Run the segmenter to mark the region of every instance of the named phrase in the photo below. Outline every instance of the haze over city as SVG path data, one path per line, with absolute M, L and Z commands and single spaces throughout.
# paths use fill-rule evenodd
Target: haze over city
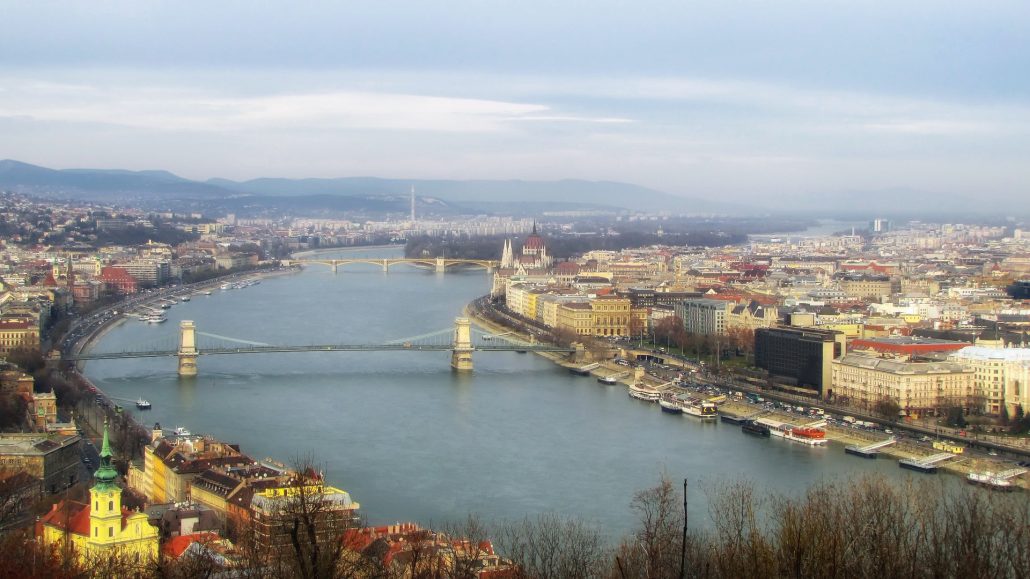
M 292 3 L 202 2 L 6 3 L 0 47 L 0 157 L 57 168 L 167 169 L 190 179 L 370 176 L 417 179 L 620 180 L 679 195 L 776 207 L 788 201 L 802 207 L 834 198 L 919 198 L 965 210 L 970 199 L 1022 206 L 1030 171 L 1030 76 L 1030 6 L 1017 0 L 984 4 L 787 2 L 694 2 L 471 2 L 393 2 L 296 5 Z

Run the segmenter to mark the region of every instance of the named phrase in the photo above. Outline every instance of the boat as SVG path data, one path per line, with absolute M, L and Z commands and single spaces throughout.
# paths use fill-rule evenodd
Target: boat
M 928 464 L 914 458 L 899 459 L 899 467 L 929 474 L 937 473 L 938 468 L 936 464 Z
M 703 420 L 714 420 L 718 419 L 718 412 L 715 404 L 707 401 L 695 401 L 683 405 L 683 413 L 700 418 Z
M 598 377 L 597 380 L 600 383 L 607 385 L 615 385 L 618 383 L 616 378 L 613 376 L 604 376 L 602 377 Z
M 180 436 L 189 436 L 191 435 L 190 431 L 183 427 L 176 427 L 173 432 L 175 435 Z
M 1001 478 L 990 472 L 978 473 L 972 472 L 967 475 L 967 483 L 982 486 L 993 490 L 1010 491 L 1015 489 L 1011 481 Z
M 185 295 L 180 298 L 182 302 L 189 302 L 191 299 L 191 297 L 187 295 Z
M 233 289 L 232 285 L 228 283 L 224 283 L 220 285 L 220 289 L 224 291 L 228 290 Z
M 799 427 L 786 423 L 780 423 L 778 424 L 768 424 L 771 435 L 812 446 L 822 446 L 826 445 L 828 441 L 825 437 L 825 432 L 818 429 L 806 427 Z
M 141 410 L 147 410 L 151 409 L 151 403 L 147 400 L 140 397 L 136 402 L 137 408 Z
M 147 323 L 155 324 L 162 323 L 167 321 L 167 319 L 164 315 L 155 313 L 146 318 Z
M 770 429 L 766 426 L 754 420 L 746 420 L 741 426 L 742 432 L 757 436 L 766 437 L 770 437 Z
M 207 296 L 208 296 L 212 295 L 212 291 L 210 290 L 206 290 L 202 293 Z
M 673 414 L 680 414 L 683 412 L 683 408 L 681 404 L 672 400 L 662 399 L 658 401 L 662 412 Z
M 738 425 L 742 425 L 749 420 L 745 417 L 735 416 L 727 414 L 719 414 L 720 421 L 731 424 Z
M 629 386 L 628 392 L 629 396 L 633 398 L 650 402 L 657 402 L 661 396 L 658 391 L 646 386 L 635 384 Z

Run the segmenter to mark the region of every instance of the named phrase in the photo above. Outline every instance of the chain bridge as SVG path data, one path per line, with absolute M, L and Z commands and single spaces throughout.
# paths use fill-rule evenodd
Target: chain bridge
M 337 273 L 340 267 L 351 264 L 369 264 L 381 267 L 384 273 L 389 272 L 390 267 L 397 265 L 406 264 L 424 268 L 430 268 L 438 273 L 442 273 L 455 266 L 470 266 L 484 268 L 488 273 L 492 273 L 499 265 L 499 261 L 493 260 L 438 258 L 355 258 L 329 259 L 311 258 L 283 260 L 283 265 L 291 265 L 298 264 L 303 266 L 315 264 L 325 265 L 331 268 L 333 273 Z
M 183 320 L 180 325 L 177 341 L 172 337 L 141 345 L 140 349 L 116 351 L 90 351 L 63 355 L 61 359 L 69 362 L 152 357 L 177 357 L 179 376 L 194 376 L 198 373 L 197 358 L 201 356 L 301 352 L 351 352 L 374 351 L 419 352 L 451 351 L 451 367 L 457 371 L 469 371 L 473 369 L 472 352 L 552 352 L 581 355 L 581 349 L 520 340 L 508 334 L 492 335 L 472 326 L 468 317 L 455 318 L 454 327 L 415 336 L 373 344 L 321 344 L 299 345 L 272 344 L 201 332 L 192 320 Z

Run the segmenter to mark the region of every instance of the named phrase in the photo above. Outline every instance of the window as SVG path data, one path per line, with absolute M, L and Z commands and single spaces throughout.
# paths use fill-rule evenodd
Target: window
M 113 537 L 113 526 L 109 526 L 109 537 Z
M 109 504 L 108 509 L 109 511 L 114 510 L 113 501 L 114 500 L 110 501 L 109 500 Z

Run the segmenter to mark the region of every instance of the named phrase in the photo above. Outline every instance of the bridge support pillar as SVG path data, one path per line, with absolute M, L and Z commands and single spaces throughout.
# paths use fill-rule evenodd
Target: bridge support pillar
M 195 333 L 196 329 L 194 322 L 189 320 L 184 320 L 180 322 L 180 347 L 178 353 L 178 375 L 181 377 L 192 377 L 198 374 L 196 359 L 198 355 Z
M 446 267 L 445 263 L 445 259 L 441 257 L 437 257 L 435 264 L 435 273 L 444 273 Z
M 331 269 L 333 274 L 337 274 L 338 272 L 338 263 L 334 261 L 335 262 L 331 262 Z
M 384 274 L 389 272 L 389 263 L 388 259 L 383 259 L 382 262 L 382 266 Z
M 463 317 L 459 317 L 455 319 L 455 326 L 451 364 L 453 371 L 464 372 L 473 370 L 472 352 L 473 350 L 471 338 L 471 326 L 469 318 Z

